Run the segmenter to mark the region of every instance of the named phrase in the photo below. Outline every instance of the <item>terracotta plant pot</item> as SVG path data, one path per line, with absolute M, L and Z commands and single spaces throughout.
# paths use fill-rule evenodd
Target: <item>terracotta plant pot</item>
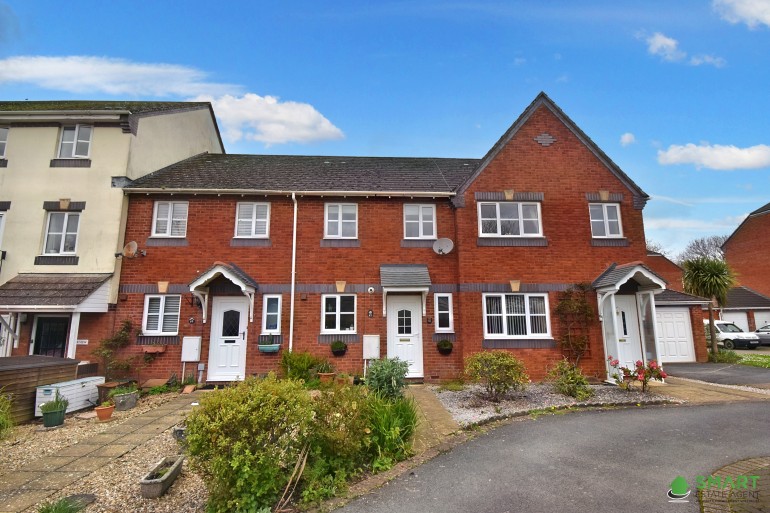
M 100 422 L 106 421 L 110 419 L 115 409 L 115 405 L 108 406 L 99 406 L 95 408 L 95 411 Z
M 318 376 L 319 378 L 322 383 L 328 383 L 332 382 L 335 376 L 335 373 L 320 373 L 319 371 Z

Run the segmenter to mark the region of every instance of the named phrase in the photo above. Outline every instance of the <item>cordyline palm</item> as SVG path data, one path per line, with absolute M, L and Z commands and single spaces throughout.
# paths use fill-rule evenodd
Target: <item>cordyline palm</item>
M 728 291 L 736 282 L 734 273 L 726 262 L 722 260 L 704 257 L 700 257 L 684 261 L 682 265 L 684 270 L 683 277 L 685 292 L 713 300 L 709 304 L 709 327 L 713 354 L 718 352 L 712 303 L 715 299 L 720 307 L 725 304 Z

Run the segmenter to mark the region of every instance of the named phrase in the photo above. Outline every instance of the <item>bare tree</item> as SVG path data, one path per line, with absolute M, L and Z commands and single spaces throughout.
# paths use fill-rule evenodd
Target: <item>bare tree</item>
M 667 257 L 670 257 L 670 251 L 664 247 L 662 243 L 651 239 L 646 239 L 646 248 L 648 252 L 653 252 L 661 254 Z
M 690 241 L 682 252 L 678 256 L 676 260 L 680 265 L 685 261 L 701 258 L 721 260 L 724 260 L 724 254 L 721 247 L 727 239 L 728 235 L 712 235 L 714 236 L 703 237 Z

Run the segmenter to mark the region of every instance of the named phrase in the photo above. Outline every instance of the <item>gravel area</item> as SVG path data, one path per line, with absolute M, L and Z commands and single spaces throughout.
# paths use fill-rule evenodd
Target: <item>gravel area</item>
M 552 384 L 530 384 L 524 391 L 512 392 L 504 399 L 497 403 L 488 401 L 481 397 L 483 389 L 482 385 L 466 385 L 462 391 L 446 391 L 435 385 L 432 389 L 445 408 L 462 427 L 467 427 L 536 410 L 559 408 L 611 405 L 658 404 L 666 402 L 680 402 L 668 396 L 651 393 L 643 394 L 637 390 L 625 391 L 616 386 L 606 385 L 591 385 L 596 394 L 588 400 L 578 401 L 573 398 L 557 393 Z

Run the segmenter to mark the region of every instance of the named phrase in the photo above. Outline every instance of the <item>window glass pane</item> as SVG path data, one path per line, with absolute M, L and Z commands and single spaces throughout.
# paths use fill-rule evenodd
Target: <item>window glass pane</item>
M 500 219 L 518 219 L 519 215 L 518 214 L 518 204 L 514 203 L 500 203 Z
M 328 220 L 333 221 L 334 221 L 338 220 L 339 216 L 339 207 L 336 205 L 328 205 L 327 208 L 327 212 Z
M 254 231 L 254 235 L 260 236 L 264 236 L 267 235 L 267 221 L 265 220 L 257 220 L 255 226 Z
M 335 297 L 326 297 L 325 300 L 324 312 L 336 312 L 337 308 L 336 310 L 337 298 Z
M 70 214 L 66 216 L 67 218 L 67 233 L 76 233 L 78 228 L 79 216 L 78 214 Z
M 526 326 L 526 316 L 522 315 L 514 315 L 512 316 L 507 316 L 507 334 L 512 336 L 517 335 L 527 335 Z
M 275 297 L 272 297 L 267 299 L 267 312 L 270 313 L 277 313 L 278 309 L 279 299 Z
M 356 237 L 356 222 L 343 221 L 342 226 L 342 237 Z
M 487 328 L 487 334 L 503 334 L 502 300 L 500 296 L 486 296 Z
M 88 156 L 89 150 L 89 141 L 78 141 L 75 148 L 75 155 L 83 157 Z
M 267 314 L 266 317 L 264 330 L 278 330 L 278 314 Z
M 515 220 L 503 220 L 500 222 L 501 230 L 501 235 L 520 235 L 519 226 L 519 221 Z
M 538 225 L 538 221 L 534 220 L 524 220 L 523 223 L 523 234 L 538 234 L 539 232 Z
M 9 129 L 4 127 L 0 127 L 0 157 L 3 157 L 5 155 L 6 149 L 7 140 Z
M 160 308 L 161 298 L 157 297 L 153 297 L 148 299 L 147 307 L 146 326 L 146 331 L 158 331 L 159 326 L 160 312 Z
M 398 335 L 408 335 L 412 333 L 411 328 L 412 315 L 410 310 L 404 309 L 397 312 L 398 318 Z
M 407 222 L 405 226 L 405 237 L 410 238 L 417 238 L 420 236 L 419 231 L 419 224 L 416 222 Z
M 419 207 L 415 205 L 404 205 L 405 221 L 419 221 Z
M 330 236 L 337 236 L 339 235 L 338 228 L 338 222 L 336 221 L 329 221 L 327 224 L 327 234 Z
M 500 296 L 487 296 L 486 300 L 487 314 L 502 314 L 502 304 Z
M 433 207 L 431 206 L 423 206 L 422 209 L 423 220 L 432 222 L 433 220 Z
M 238 206 L 238 219 L 251 219 L 253 216 L 254 204 L 248 203 L 240 203 Z
M 530 318 L 531 332 L 533 334 L 547 334 L 547 327 L 546 316 L 537 315 Z
M 536 205 L 524 204 L 526 205 L 522 205 L 522 217 L 525 219 L 534 219 L 534 220 L 538 219 L 538 210 Z
M 449 310 L 449 297 L 447 296 L 439 296 L 437 299 L 438 311 L 441 312 L 448 312 Z
M 608 220 L 612 220 L 617 221 L 618 219 L 618 210 L 616 205 L 608 205 L 606 206 L 607 218 Z
M 69 253 L 75 252 L 76 242 L 76 234 L 67 234 L 64 238 L 64 245 L 61 252 L 71 252 Z
M 503 334 L 503 324 L 502 319 L 503 321 L 502 315 L 496 315 L 492 316 L 487 316 L 487 334 Z
M 181 297 L 179 296 L 165 296 L 164 314 L 178 314 L 180 309 Z
M 603 220 L 604 217 L 602 205 L 594 204 L 589 206 L 590 212 L 590 218 L 592 221 L 597 220 Z
M 356 205 L 344 205 L 342 208 L 342 221 L 355 221 L 356 217 Z
M 507 313 L 512 314 L 525 314 L 525 303 L 523 295 L 506 295 L 506 309 Z
M 610 235 L 620 235 L 620 227 L 618 221 L 608 221 L 607 226 L 609 234 Z
M 480 208 L 481 215 L 482 219 L 494 219 L 497 217 L 496 208 L 495 204 L 482 204 Z
M 354 312 L 355 306 L 355 296 L 340 296 L 340 312 L 345 312 L 347 313 Z
M 530 314 L 536 315 L 539 314 L 546 314 L 545 307 L 545 298 L 538 296 L 534 296 L 529 298 L 530 310 Z
M 440 312 L 437 317 L 438 321 L 438 328 L 442 329 L 446 329 L 450 328 L 450 316 L 448 312 L 444 312 L 442 313 Z
M 47 236 L 46 241 L 45 253 L 49 254 L 50 253 L 58 253 L 60 249 L 62 236 L 61 234 L 52 234 Z
M 604 221 L 591 221 L 592 234 L 596 237 L 601 237 L 606 236 Z
M 60 233 L 63 231 L 65 215 L 64 213 L 50 213 L 49 233 Z
M 434 235 L 433 226 L 433 222 L 431 221 L 424 221 L 423 224 L 423 236 L 426 237 L 433 237 Z
M 251 220 L 239 220 L 237 224 L 237 236 L 243 237 L 252 235 L 252 224 Z
M 340 314 L 340 330 L 345 331 L 354 329 L 354 314 Z
M 235 310 L 229 310 L 223 313 L 222 322 L 222 337 L 235 337 L 239 335 L 240 319 L 240 312 Z
M 325 322 L 324 327 L 327 330 L 335 330 L 337 329 L 336 322 L 336 315 L 332 314 L 326 314 L 324 320 L 325 318 Z
M 178 220 L 176 219 L 172 221 L 171 230 L 171 236 L 184 236 L 186 233 L 186 220 Z

